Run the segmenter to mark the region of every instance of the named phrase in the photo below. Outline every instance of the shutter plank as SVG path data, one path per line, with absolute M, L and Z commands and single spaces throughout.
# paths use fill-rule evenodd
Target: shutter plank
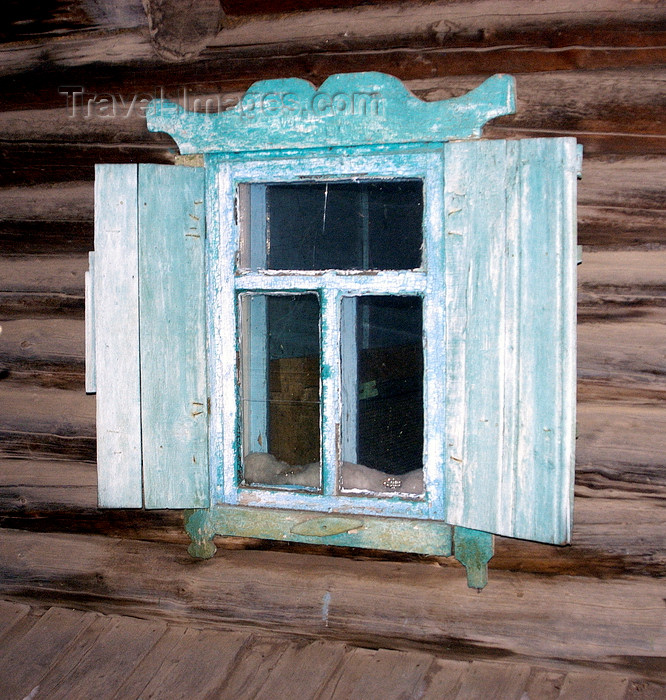
M 206 351 L 204 301 L 204 254 L 205 238 L 204 173 L 202 168 L 143 165 L 139 168 L 140 284 L 141 391 L 144 476 L 144 500 L 147 508 L 194 508 L 208 506 Z
M 139 365 L 137 194 L 137 165 L 97 165 L 96 169 L 95 192 L 95 261 L 93 272 L 95 339 L 95 360 L 97 399 L 97 449 L 99 505 L 103 507 L 142 507 Z
M 559 543 L 570 542 L 572 513 L 575 424 L 575 329 L 576 279 L 575 192 L 577 156 L 574 140 L 527 139 L 520 142 L 521 173 L 520 212 L 520 306 L 517 320 L 520 350 L 517 381 L 518 393 L 517 402 L 518 416 L 513 533 L 516 537 Z
M 497 494 L 502 484 L 502 450 L 500 422 L 503 418 L 504 384 L 502 347 L 496 341 L 503 329 L 505 276 L 504 235 L 496 235 L 506 229 L 505 183 L 506 141 L 455 143 L 445 153 L 445 240 L 447 303 L 447 394 L 449 449 L 446 480 L 447 522 L 460 525 L 472 517 L 476 522 L 496 520 L 496 514 L 471 513 L 479 502 L 485 510 L 495 510 L 498 504 Z M 478 478 L 482 470 L 486 478 Z M 469 497 L 474 491 L 474 503 Z
M 445 493 L 447 520 L 452 524 L 504 535 L 557 543 L 569 541 L 571 523 L 575 365 L 575 184 L 576 152 L 574 139 L 535 139 L 520 141 L 484 141 L 447 144 L 445 154 L 446 259 L 447 271 L 447 436 L 449 447 Z

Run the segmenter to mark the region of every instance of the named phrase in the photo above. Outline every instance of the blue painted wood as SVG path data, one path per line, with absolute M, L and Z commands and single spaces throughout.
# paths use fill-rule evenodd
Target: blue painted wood
M 173 104 L 156 101 L 148 118 L 149 129 L 171 133 L 184 153 L 206 153 L 207 215 L 210 223 L 205 274 L 203 268 L 201 216 L 192 210 L 193 201 L 202 201 L 200 175 L 166 175 L 177 169 L 150 165 L 141 174 L 151 188 L 150 209 L 138 215 L 153 237 L 141 240 L 141 294 L 142 402 L 147 506 L 202 507 L 210 490 L 215 507 L 193 513 L 187 522 L 196 555 L 211 556 L 213 533 L 320 542 L 319 532 L 303 540 L 303 519 L 323 512 L 364 518 L 360 532 L 339 532 L 330 543 L 432 552 L 426 540 L 454 524 L 457 528 L 456 547 L 468 569 L 470 585 L 485 584 L 485 556 L 492 554 L 490 533 L 563 544 L 570 539 L 573 477 L 575 357 L 575 199 L 582 154 L 573 139 L 537 139 L 521 141 L 472 141 L 489 119 L 514 111 L 514 82 L 510 76 L 494 76 L 474 91 L 453 100 L 426 104 L 408 92 L 397 79 L 374 72 L 332 76 L 319 89 L 296 79 L 256 82 L 232 111 L 211 115 L 188 113 Z M 241 292 L 291 292 L 316 290 L 322 298 L 322 409 L 323 493 L 237 488 L 241 452 L 238 408 L 236 295 Z M 352 179 L 390 176 L 425 178 L 424 269 L 362 275 L 354 273 L 262 273 L 264 222 L 257 218 L 248 254 L 238 234 L 246 223 L 236 201 L 239 186 L 257 190 L 263 183 L 335 178 Z M 425 398 L 424 498 L 411 500 L 403 496 L 379 497 L 341 492 L 336 471 L 341 443 L 346 459 L 354 455 L 353 416 L 342 416 L 341 392 L 357 391 L 348 363 L 353 361 L 352 315 L 340 300 L 358 294 L 420 294 L 424 296 Z M 210 440 L 212 482 L 208 488 L 205 419 L 182 414 L 185 395 L 194 407 L 205 404 L 205 346 L 201 284 L 208 288 L 207 322 L 212 410 Z M 100 259 L 95 259 L 91 301 L 99 304 Z M 108 281 L 102 287 L 103 308 L 115 304 Z M 265 432 L 265 416 L 258 416 L 250 433 Z M 126 363 L 137 353 L 131 345 L 120 353 Z M 115 327 L 124 339 L 136 332 Z M 98 373 L 102 350 L 96 337 Z M 243 270 L 234 269 L 238 250 Z M 409 539 L 414 522 L 419 535 Z
M 341 414 L 340 440 L 341 460 L 353 463 L 357 462 L 358 438 L 357 430 L 358 416 L 359 385 L 358 381 L 357 328 L 357 297 L 343 297 L 341 300 L 340 333 L 341 389 Z
M 495 75 L 474 90 L 460 97 L 438 102 L 426 103 L 411 94 L 397 78 L 376 72 L 331 75 L 318 89 L 305 80 L 295 79 L 260 81 L 251 86 L 234 109 L 212 114 L 189 112 L 177 104 L 163 100 L 153 100 L 147 113 L 148 130 L 169 133 L 176 141 L 182 154 L 221 152 L 246 152 L 295 148 L 299 149 L 378 144 L 432 143 L 480 136 L 483 125 L 491 119 L 515 112 L 515 86 L 513 76 Z
M 446 520 L 452 524 L 504 535 L 560 544 L 570 540 L 574 459 L 576 251 L 575 214 L 577 161 L 575 139 L 533 139 L 520 141 L 485 141 L 448 144 L 445 148 L 445 192 L 448 341 L 447 368 L 447 407 Z
M 211 540 L 215 534 L 298 542 L 310 544 L 343 546 L 409 552 L 439 556 L 450 556 L 452 552 L 452 527 L 442 522 L 381 517 L 376 515 L 345 518 L 322 512 L 266 509 L 221 505 L 210 509 L 185 512 L 185 526 L 193 544 L 188 551 L 194 556 L 205 558 L 212 556 L 216 550 Z M 324 534 L 322 526 L 328 521 L 337 526 L 330 535 Z M 338 526 L 346 520 L 350 523 L 348 528 Z
M 209 502 L 207 435 L 207 410 L 204 268 L 205 236 L 204 173 L 202 168 L 141 165 L 139 171 L 139 271 L 141 374 L 141 417 L 145 504 L 147 508 L 191 508 L 208 506 Z
M 468 587 L 472 588 L 481 589 L 485 587 L 488 580 L 487 565 L 494 553 L 494 547 L 493 536 L 489 533 L 472 530 L 456 526 L 453 530 L 453 552 L 457 560 L 466 567 Z
M 94 299 L 94 252 L 89 252 L 89 268 L 85 273 L 85 387 L 86 393 L 96 393 L 96 388 L 95 341 L 95 322 Z
M 137 165 L 97 165 L 96 169 L 95 192 L 95 262 L 93 270 L 97 412 L 98 501 L 101 507 L 142 507 L 141 436 L 139 348 L 137 174 Z
M 443 277 L 443 265 L 439 265 L 442 230 L 441 216 L 443 171 L 440 154 L 393 154 L 387 155 L 340 156 L 323 158 L 258 160 L 230 163 L 217 156 L 207 157 L 208 185 L 211 211 L 208 242 L 210 382 L 213 405 L 210 436 L 212 468 L 216 473 L 215 488 L 217 499 L 226 503 L 267 508 L 332 511 L 351 514 L 367 513 L 384 514 L 405 518 L 442 519 L 442 477 L 438 472 L 445 443 L 436 419 L 443 404 L 443 392 L 429 391 L 427 417 L 431 428 L 426 451 L 428 495 L 421 499 L 409 499 L 393 494 L 384 498 L 354 493 L 340 493 L 337 466 L 340 429 L 343 423 L 339 390 L 342 382 L 340 342 L 342 317 L 341 298 L 366 294 L 422 294 L 433 291 L 432 302 L 427 304 L 426 321 L 432 334 L 426 350 L 433 358 L 444 354 L 442 312 L 438 309 L 444 289 Z M 234 270 L 235 251 L 244 249 L 239 237 L 244 225 L 242 208 L 237 217 L 234 202 L 238 185 L 254 187 L 256 183 L 333 179 L 353 179 L 374 177 L 421 178 L 425 180 L 427 233 L 432 273 L 430 277 L 425 270 L 405 271 L 375 271 L 367 276 L 354 271 L 315 273 L 294 271 L 286 273 Z M 228 341 L 237 336 L 237 324 L 234 312 L 235 293 L 246 291 L 298 292 L 305 290 L 320 291 L 322 296 L 323 388 L 323 418 L 324 494 L 266 488 L 258 489 L 237 488 L 237 471 L 240 458 L 236 437 L 239 433 L 238 407 L 235 400 L 227 402 L 226 397 L 235 397 L 238 343 Z

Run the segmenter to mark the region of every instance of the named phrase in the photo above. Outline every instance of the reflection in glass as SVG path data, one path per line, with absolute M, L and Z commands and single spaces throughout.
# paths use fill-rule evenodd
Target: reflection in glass
M 423 181 L 411 179 L 340 182 L 304 182 L 284 184 L 241 185 L 241 214 L 244 219 L 241 253 L 241 267 L 252 269 L 314 270 L 325 269 L 390 270 L 420 268 L 422 260 L 423 223 Z
M 422 299 L 416 296 L 366 296 L 344 298 L 342 312 L 342 387 L 343 409 L 342 436 L 342 485 L 344 490 L 359 490 L 375 492 L 423 493 L 423 376 Z
M 244 483 L 251 484 L 306 486 L 318 488 L 320 484 L 320 381 L 319 302 L 317 294 L 246 294 L 240 294 L 241 338 L 241 389 Z

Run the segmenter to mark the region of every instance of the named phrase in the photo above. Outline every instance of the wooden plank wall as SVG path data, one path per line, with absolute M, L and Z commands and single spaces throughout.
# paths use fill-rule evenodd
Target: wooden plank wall
M 284 626 L 314 634 L 329 634 L 328 622 L 322 627 L 321 595 L 339 596 L 335 635 L 389 645 L 444 646 L 462 653 L 506 653 L 630 664 L 663 677 L 666 652 L 663 597 L 666 476 L 666 122 L 666 12 L 662 3 L 605 0 L 583 7 L 565 1 L 481 0 L 415 3 L 262 1 L 250 12 L 239 2 L 225 2 L 224 26 L 199 56 L 171 63 L 154 54 L 140 1 L 124 0 L 103 13 L 95 2 L 54 2 L 48 15 L 15 4 L 0 43 L 0 526 L 0 593 L 83 606 L 164 613 L 158 601 L 166 595 L 172 616 Z M 487 590 L 478 596 L 459 587 L 460 570 L 433 569 L 415 557 L 370 553 L 355 562 L 309 555 L 325 550 L 219 540 L 224 552 L 206 569 L 187 566 L 179 513 L 100 510 L 96 508 L 94 398 L 84 395 L 84 272 L 93 242 L 93 165 L 98 162 L 173 162 L 176 151 L 168 136 L 148 133 L 139 109 L 127 110 L 135 95 L 210 95 L 229 105 L 256 79 L 295 76 L 321 83 L 330 73 L 374 69 L 399 76 L 423 100 L 441 99 L 468 91 L 494 72 L 511 72 L 517 77 L 518 113 L 495 121 L 485 132 L 490 138 L 574 134 L 584 145 L 586 155 L 579 193 L 579 241 L 585 247 L 579 287 L 579 409 L 574 544 L 566 549 L 499 539 Z M 83 86 L 86 100 L 113 94 L 119 107 L 113 119 L 97 103 L 72 115 L 63 86 Z M 297 604 L 282 592 L 277 610 L 271 584 L 305 595 L 310 585 L 314 601 Z M 227 564 L 236 577 L 218 590 L 205 577 L 215 570 L 224 578 Z M 168 586 L 150 572 L 157 562 L 168 575 Z M 409 619 L 395 601 L 412 597 Z M 230 606 L 237 587 L 254 591 Z M 546 617 L 559 631 L 535 631 Z M 391 597 L 396 614 L 379 603 L 382 594 Z M 269 583 L 253 584 L 268 569 L 274 570 Z M 561 621 L 552 612 L 563 606 Z

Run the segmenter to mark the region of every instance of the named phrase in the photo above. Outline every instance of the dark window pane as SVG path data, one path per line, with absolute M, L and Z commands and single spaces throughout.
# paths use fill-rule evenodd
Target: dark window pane
M 243 267 L 292 270 L 339 269 L 369 269 L 386 270 L 419 268 L 421 264 L 423 236 L 423 183 L 419 180 L 384 180 L 360 182 L 301 183 L 254 185 L 249 188 L 252 203 L 248 205 L 252 224 L 244 236 L 251 236 L 252 242 L 242 244 L 242 250 L 255 250 L 252 255 L 243 254 Z
M 423 493 L 423 374 L 422 299 L 415 296 L 369 296 L 343 299 L 342 371 L 343 377 L 342 476 L 343 488 L 380 492 Z
M 320 487 L 320 442 L 319 431 L 320 397 L 319 302 L 317 294 L 241 294 L 241 386 L 244 479 L 246 484 L 285 485 Z

